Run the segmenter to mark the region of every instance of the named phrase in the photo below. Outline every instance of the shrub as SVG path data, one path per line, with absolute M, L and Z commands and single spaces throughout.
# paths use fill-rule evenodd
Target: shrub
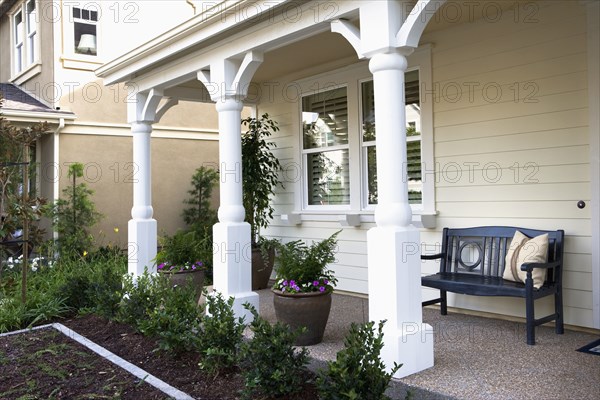
M 240 347 L 242 340 L 242 334 L 245 327 L 244 322 L 244 318 L 235 318 L 233 307 L 234 298 L 230 297 L 226 302 L 221 293 L 216 292 L 207 296 L 207 302 L 208 312 L 202 319 L 202 333 L 200 343 L 200 350 L 202 354 L 202 359 L 199 364 L 200 368 L 211 374 L 216 374 L 220 371 L 233 367 L 237 364 Z
M 291 332 L 289 326 L 279 323 L 272 325 L 259 316 L 255 308 L 246 303 L 245 307 L 253 314 L 254 319 L 250 326 L 254 334 L 251 340 L 242 344 L 241 356 L 242 360 L 242 372 L 246 387 L 243 393 L 244 397 L 249 398 L 254 395 L 258 394 L 268 398 L 288 395 L 300 391 L 305 381 L 306 365 L 308 361 L 308 353 L 305 347 L 297 351 L 293 345 L 296 338 L 301 332 Z
M 217 214 L 215 210 L 211 209 L 210 203 L 213 189 L 217 182 L 219 176 L 217 171 L 202 166 L 195 171 L 191 181 L 192 189 L 188 191 L 190 198 L 183 202 L 191 206 L 183 211 L 182 216 L 187 225 L 196 230 L 203 231 L 206 226 L 212 229 L 212 225 L 217 222 Z
M 320 372 L 316 383 L 322 400 L 340 400 L 344 399 L 353 400 L 378 400 L 387 399 L 384 393 L 393 375 L 401 366 L 395 363 L 391 373 L 386 373 L 384 364 L 380 358 L 380 353 L 383 346 L 383 335 L 382 331 L 385 320 L 379 323 L 376 336 L 374 329 L 374 322 L 358 325 L 352 323 L 349 334 L 345 337 L 345 348 L 338 353 L 335 361 L 330 361 L 326 370 Z
M 68 176 L 72 179 L 72 185 L 63 190 L 63 194 L 64 198 L 57 200 L 48 211 L 50 217 L 52 218 L 54 227 L 59 234 L 58 243 L 58 248 L 61 256 L 74 257 L 80 256 L 85 252 L 90 252 L 93 245 L 94 240 L 88 229 L 101 219 L 102 215 L 96 211 L 95 206 L 90 198 L 93 192 L 85 183 L 77 183 L 77 178 L 83 177 L 83 164 L 75 163 L 69 166 Z
M 116 314 L 116 320 L 120 322 L 126 323 L 131 325 L 139 331 L 140 329 L 138 323 L 145 319 L 149 310 L 152 310 L 158 306 L 158 300 L 155 294 L 156 288 L 155 277 L 146 271 L 135 280 L 133 276 L 129 274 L 124 277 L 123 282 L 123 296 Z
M 201 311 L 197 304 L 197 297 L 195 289 L 192 285 L 184 285 L 180 287 L 173 287 L 169 279 L 163 276 L 156 276 L 153 280 L 150 291 L 156 302 L 156 306 L 152 308 L 146 307 L 145 317 L 136 322 L 142 334 L 156 336 L 161 350 L 170 351 L 178 354 L 186 351 L 197 350 L 199 346 L 199 338 Z

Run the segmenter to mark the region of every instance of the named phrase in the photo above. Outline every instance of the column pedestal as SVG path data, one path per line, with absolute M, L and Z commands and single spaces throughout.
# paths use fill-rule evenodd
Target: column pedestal
M 156 258 L 157 250 L 156 244 L 157 242 L 157 221 L 153 219 L 147 219 L 141 220 L 137 219 L 133 219 L 128 221 L 128 273 L 136 277 L 142 275 L 145 269 L 150 273 L 156 273 L 156 264 L 154 260 Z
M 394 376 L 398 378 L 407 376 L 433 366 L 433 330 L 430 325 L 422 323 L 421 294 L 421 275 L 419 233 L 413 226 L 407 227 L 378 227 L 370 229 L 367 234 L 368 246 L 368 261 L 369 319 L 377 323 L 381 320 L 387 319 L 384 329 L 384 346 L 381 357 L 389 371 L 395 362 L 403 365 Z
M 234 297 L 234 312 L 237 317 L 245 316 L 247 322 L 252 321 L 253 317 L 242 305 L 247 302 L 259 310 L 259 295 L 251 290 L 251 258 L 250 225 L 245 222 L 221 222 L 214 225 L 213 230 L 213 270 L 214 288 L 226 298 Z

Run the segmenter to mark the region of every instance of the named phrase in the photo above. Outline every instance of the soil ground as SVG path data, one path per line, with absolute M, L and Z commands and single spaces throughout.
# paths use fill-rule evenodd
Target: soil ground
M 57 331 L 50 329 L 0 338 L 0 399 L 38 398 L 69 399 L 112 398 L 148 400 L 168 398 L 166 395 L 80 345 Z M 87 315 L 61 322 L 76 332 L 171 385 L 197 399 L 212 400 L 232 400 L 241 398 L 240 392 L 244 387 L 243 379 L 237 369 L 223 373 L 215 377 L 205 375 L 198 366 L 199 354 L 176 355 L 155 350 L 159 347 L 155 339 L 138 334 L 132 327 L 91 315 Z M 318 398 L 313 384 L 308 384 L 296 396 L 287 396 L 285 400 L 312 400 Z

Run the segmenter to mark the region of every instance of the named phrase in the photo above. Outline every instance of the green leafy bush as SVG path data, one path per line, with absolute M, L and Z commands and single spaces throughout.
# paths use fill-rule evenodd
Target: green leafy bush
M 0 287 L 0 331 L 19 329 L 35 324 L 41 324 L 57 318 L 72 315 L 78 312 L 92 312 L 109 317 L 114 316 L 122 295 L 122 277 L 126 270 L 126 258 L 122 256 L 79 260 L 64 258 L 56 262 L 39 257 L 32 260 L 28 274 L 27 287 L 28 295 L 25 304 L 20 301 L 21 285 L 20 268 L 15 268 L 4 275 Z
M 202 314 L 200 309 L 197 305 L 197 295 L 192 285 L 185 285 L 174 288 L 168 278 L 161 275 L 154 277 L 151 291 L 157 306 L 152 308 L 146 307 L 146 316 L 136 322 L 142 334 L 154 336 L 158 339 L 159 349 L 176 353 L 181 353 L 185 351 L 197 350 L 199 346 L 199 340 L 200 322 Z
M 131 325 L 138 330 L 140 330 L 139 323 L 145 318 L 149 311 L 158 307 L 159 299 L 155 296 L 156 288 L 155 277 L 146 271 L 135 279 L 132 275 L 128 274 L 123 279 L 123 297 L 120 303 L 115 319 L 120 322 L 126 323 Z
M 380 358 L 380 353 L 383 346 L 383 332 L 384 320 L 378 324 L 377 336 L 374 330 L 374 322 L 358 325 L 352 324 L 349 332 L 345 339 L 345 348 L 338 353 L 335 361 L 330 361 L 326 370 L 320 371 L 317 384 L 321 400 L 378 400 L 387 399 L 384 393 L 393 375 L 401 366 L 395 363 L 391 373 L 386 373 L 384 364 Z
M 233 308 L 234 298 L 230 297 L 226 302 L 221 293 L 216 292 L 207 296 L 207 303 L 208 313 L 202 317 L 202 330 L 200 338 L 200 350 L 202 354 L 202 359 L 199 364 L 200 368 L 212 375 L 216 375 L 220 371 L 234 367 L 238 361 L 239 352 L 242 341 L 242 334 L 245 327 L 244 318 L 235 318 Z
M 253 314 L 254 319 L 250 326 L 254 335 L 251 340 L 242 344 L 241 356 L 242 362 L 242 372 L 245 382 L 244 398 L 250 398 L 254 395 L 260 395 L 267 398 L 284 396 L 300 391 L 305 381 L 306 366 L 308 362 L 308 353 L 305 347 L 297 351 L 293 344 L 300 332 L 291 332 L 289 326 L 279 323 L 271 324 L 259 316 L 255 308 L 246 303 L 245 307 Z

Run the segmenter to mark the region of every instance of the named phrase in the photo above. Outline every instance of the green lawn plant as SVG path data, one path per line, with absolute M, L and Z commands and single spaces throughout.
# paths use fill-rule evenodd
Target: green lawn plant
M 237 365 L 239 358 L 239 353 L 245 326 L 243 317 L 235 317 L 233 309 L 234 298 L 230 297 L 227 301 L 220 292 L 214 292 L 206 296 L 207 312 L 202 319 L 202 323 L 200 339 L 200 349 L 202 356 L 199 367 L 211 375 L 216 375 L 220 372 L 230 369 Z
M 301 332 L 292 332 L 288 326 L 280 323 L 272 325 L 260 316 L 253 306 L 245 303 L 245 308 L 251 312 L 254 318 L 250 326 L 253 333 L 252 339 L 242 344 L 241 358 L 242 362 L 242 374 L 244 378 L 246 387 L 242 396 L 247 399 L 254 398 L 280 398 L 300 391 L 306 381 L 306 366 L 308 362 L 308 352 L 306 348 L 296 349 L 293 344 L 296 338 Z
M 380 357 L 380 353 L 383 346 L 383 328 L 385 321 L 380 321 L 376 332 L 374 328 L 374 321 L 359 325 L 353 323 L 348 334 L 345 339 L 345 348 L 338 353 L 335 361 L 328 362 L 327 369 L 320 371 L 317 384 L 321 400 L 384 400 L 389 398 L 384 394 L 393 375 L 401 366 L 395 363 L 389 374 L 385 370 L 385 366 Z

